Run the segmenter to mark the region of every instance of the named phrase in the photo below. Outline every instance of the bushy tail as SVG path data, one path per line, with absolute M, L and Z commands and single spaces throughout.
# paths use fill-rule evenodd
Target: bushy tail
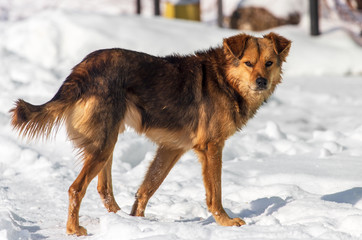
M 26 136 L 29 138 L 36 138 L 43 137 L 48 138 L 53 128 L 59 126 L 64 118 L 66 110 L 68 107 L 61 102 L 57 101 L 51 101 L 45 104 L 41 105 L 33 105 L 21 99 L 16 102 L 16 107 L 10 110 L 10 113 L 12 113 L 12 119 L 11 123 L 14 128 L 18 130 L 20 135 Z
M 12 119 L 11 123 L 14 129 L 18 130 L 20 135 L 30 138 L 37 138 L 41 137 L 48 138 L 55 127 L 59 127 L 60 123 L 69 115 L 71 110 L 74 105 L 82 96 L 86 88 L 89 84 L 89 76 L 86 67 L 82 62 L 75 67 L 70 75 L 66 79 L 53 98 L 47 103 L 40 105 L 33 105 L 21 99 L 16 102 L 15 108 L 11 109 Z

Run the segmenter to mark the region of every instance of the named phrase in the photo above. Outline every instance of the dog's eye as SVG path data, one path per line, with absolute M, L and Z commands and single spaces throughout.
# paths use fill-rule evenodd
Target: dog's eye
M 245 65 L 249 67 L 252 67 L 253 66 L 250 61 L 247 61 L 246 63 L 245 61 Z
M 270 67 L 273 63 L 272 61 L 267 61 L 265 64 L 266 67 Z

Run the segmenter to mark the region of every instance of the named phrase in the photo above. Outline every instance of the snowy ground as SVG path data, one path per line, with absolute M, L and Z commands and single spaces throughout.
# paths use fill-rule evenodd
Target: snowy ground
M 80 223 L 87 228 L 90 235 L 79 239 L 314 239 L 362 239 L 362 49 L 355 45 L 344 32 L 326 25 L 322 37 L 310 38 L 306 27 L 302 23 L 301 27 L 285 27 L 274 30 L 294 41 L 286 66 L 284 81 L 275 94 L 243 131 L 234 135 L 227 143 L 224 151 L 223 186 L 223 200 L 225 208 L 231 216 L 244 218 L 248 225 L 241 227 L 222 227 L 217 225 L 206 208 L 205 199 L 200 166 L 194 154 L 188 153 L 182 158 L 150 201 L 146 213 L 146 218 L 135 218 L 129 216 L 135 193 L 156 148 L 152 143 L 130 131 L 120 136 L 115 151 L 113 173 L 115 198 L 122 209 L 118 214 L 106 213 L 96 190 L 96 181 L 92 182 L 82 203 Z M 173 52 L 186 53 L 220 44 L 223 37 L 229 36 L 237 32 L 187 22 L 127 16 L 113 16 L 57 11 L 48 11 L 25 20 L 0 23 L 0 239 L 76 239 L 65 234 L 65 225 L 68 201 L 67 191 L 81 167 L 74 159 L 75 154 L 62 129 L 54 140 L 49 142 L 28 143 L 17 138 L 16 133 L 11 130 L 8 111 L 19 97 L 36 104 L 43 103 L 52 97 L 72 67 L 91 51 L 101 48 L 116 47 L 128 48 L 162 56 Z

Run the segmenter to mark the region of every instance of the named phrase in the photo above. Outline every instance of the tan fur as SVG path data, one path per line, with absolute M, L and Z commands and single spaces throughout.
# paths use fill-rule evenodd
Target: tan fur
M 291 42 L 279 35 L 271 33 L 260 39 L 245 34 L 241 34 L 224 39 L 222 47 L 211 49 L 188 56 L 167 56 L 162 58 L 122 49 L 100 50 L 92 53 L 76 66 L 52 99 L 43 105 L 36 106 L 19 99 L 12 111 L 12 124 L 21 134 L 32 138 L 44 136 L 48 137 L 52 130 L 65 120 L 68 135 L 81 154 L 83 167 L 78 176 L 68 190 L 69 200 L 68 219 L 66 228 L 68 234 L 87 235 L 86 229 L 79 225 L 79 209 L 89 183 L 98 175 L 97 189 L 104 205 L 109 212 L 117 212 L 120 208 L 116 202 L 113 193 L 111 172 L 113 152 L 118 136 L 128 126 L 152 140 L 158 145 L 156 154 L 136 195 L 136 199 L 132 208 L 131 216 L 144 216 L 146 205 L 150 198 L 156 191 L 172 168 L 184 153 L 189 150 L 194 150 L 200 160 L 206 193 L 206 203 L 216 222 L 224 226 L 240 226 L 246 223 L 239 218 L 229 218 L 222 205 L 221 187 L 222 150 L 226 140 L 237 131 L 241 129 L 273 92 L 277 84 L 281 83 L 282 63 L 286 60 Z
M 124 120 L 124 124 L 128 126 L 133 128 L 136 132 L 140 134 L 143 132 L 142 121 L 141 115 L 134 105 L 134 104 L 130 102 L 128 104 Z M 122 128 L 124 129 L 124 125 L 120 128 Z

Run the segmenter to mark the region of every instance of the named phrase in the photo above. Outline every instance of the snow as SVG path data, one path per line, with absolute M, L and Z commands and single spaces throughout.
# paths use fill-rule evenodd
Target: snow
M 283 82 L 272 97 L 242 131 L 236 134 L 227 141 L 223 156 L 223 204 L 230 216 L 243 218 L 248 225 L 240 227 L 222 227 L 217 225 L 206 207 L 200 164 L 192 152 L 185 154 L 149 202 L 145 218 L 129 217 L 135 193 L 154 154 L 155 146 L 149 141 L 130 130 L 120 136 L 114 153 L 113 172 L 113 182 L 115 197 L 122 210 L 115 214 L 105 211 L 96 189 L 96 179 L 90 184 L 80 210 L 80 224 L 87 228 L 89 235 L 78 239 L 361 239 L 362 205 L 362 51 L 342 29 L 331 29 L 322 25 L 323 36 L 309 37 L 306 22 L 297 27 L 284 27 L 273 30 L 294 41 L 284 71 Z M 238 32 L 185 21 L 173 21 L 160 18 L 112 15 L 59 10 L 48 10 L 21 20 L 0 22 L 0 239 L 77 239 L 65 234 L 68 200 L 67 191 L 81 167 L 62 127 L 59 131 L 57 137 L 48 142 L 30 142 L 18 138 L 11 128 L 9 110 L 17 98 L 23 98 L 35 104 L 43 103 L 52 97 L 72 67 L 88 53 L 99 48 L 122 47 L 157 55 L 164 55 L 176 52 L 183 54 L 221 44 L 221 39 Z

